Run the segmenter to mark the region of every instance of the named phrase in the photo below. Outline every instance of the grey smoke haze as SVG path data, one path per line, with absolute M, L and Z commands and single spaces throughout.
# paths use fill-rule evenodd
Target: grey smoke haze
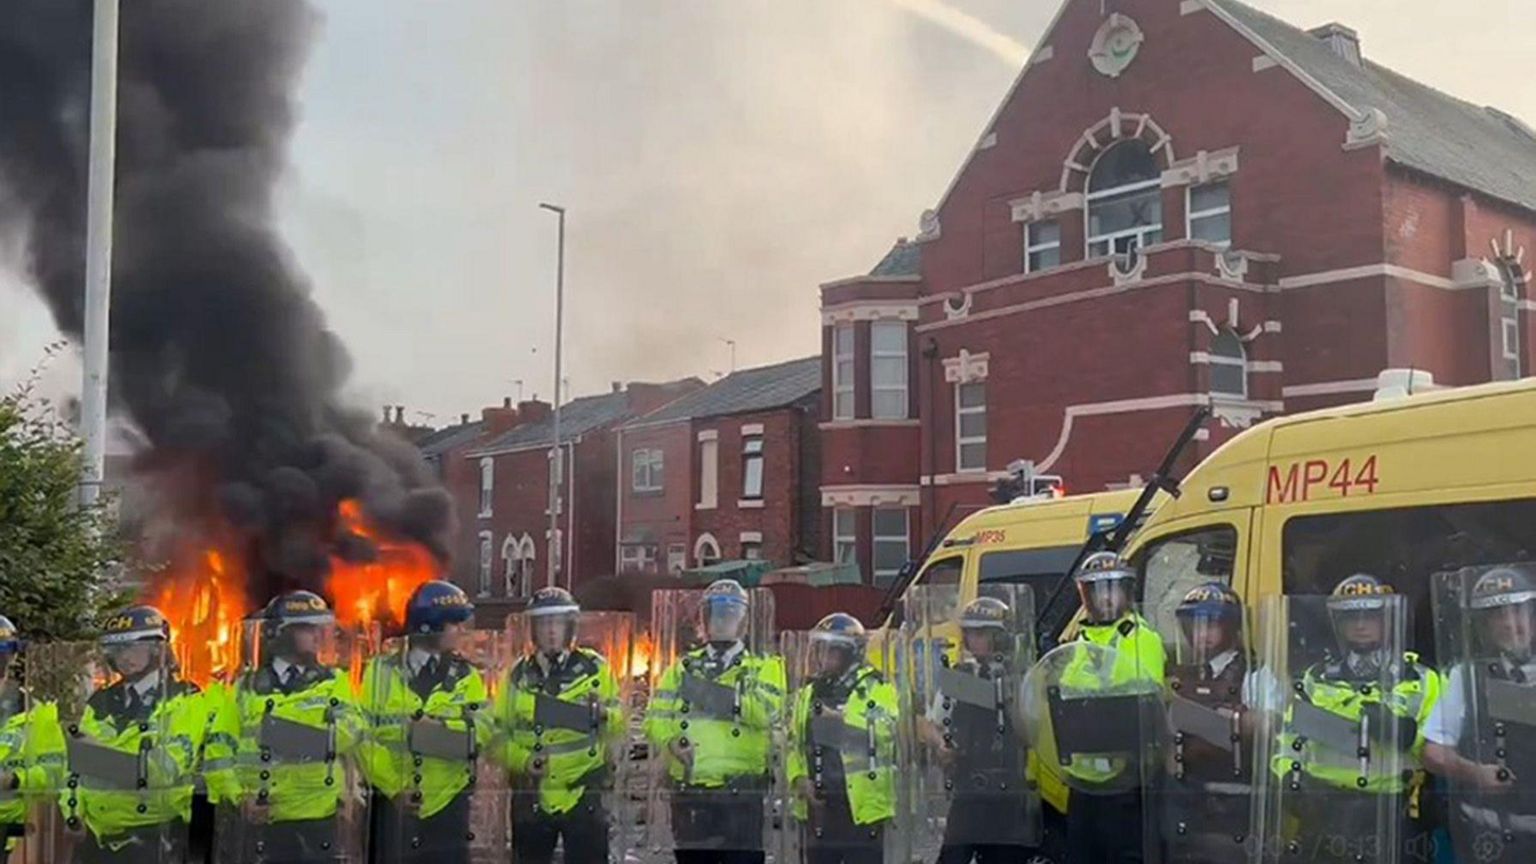
M 718 335 L 737 339 L 743 366 L 817 350 L 817 283 L 866 270 L 942 191 L 1018 71 L 997 54 L 907 9 L 916 0 L 734 0 L 712 3 L 665 0 L 316 0 L 326 15 L 299 90 L 292 168 L 277 197 L 281 226 L 314 284 L 314 296 L 355 356 L 352 390 L 364 404 L 399 403 L 446 420 L 515 392 L 510 379 L 525 379 L 525 391 L 549 394 L 554 226 L 534 205 L 550 198 L 571 206 L 567 370 L 579 392 L 606 389 L 607 380 L 707 373 L 729 362 Z M 1254 4 L 1304 26 L 1337 19 L 1359 30 L 1368 56 L 1454 94 L 1536 120 L 1536 88 L 1522 87 L 1532 51 L 1518 38 L 1531 5 L 1525 0 L 1487 0 L 1471 6 L 1426 0 L 1250 0 Z M 0 316 L 0 380 L 27 367 L 48 337 L 45 319 L 27 298 L 0 286 L 0 306 L 21 314 Z M 1056 0 L 952 0 L 948 5 L 1024 44 L 1033 44 L 1057 8 Z
M 130 0 L 122 11 L 111 377 L 114 405 L 129 416 L 150 447 L 141 460 L 163 486 L 165 512 L 186 530 L 215 530 L 213 515 L 224 515 L 248 549 L 258 602 L 283 586 L 319 587 L 338 539 L 349 555 L 368 555 L 368 549 L 331 531 L 337 501 L 356 496 L 379 522 L 446 555 L 450 508 L 411 451 L 373 433 L 371 416 L 348 411 L 338 398 L 351 361 L 309 294 L 307 281 L 274 229 L 274 195 L 295 118 L 293 92 L 317 19 L 306 1 Z M 4 227 L 24 248 L 27 274 L 46 302 L 59 329 L 73 337 L 81 331 L 86 110 L 89 98 L 91 0 L 9 0 L 0 10 L 0 207 Z

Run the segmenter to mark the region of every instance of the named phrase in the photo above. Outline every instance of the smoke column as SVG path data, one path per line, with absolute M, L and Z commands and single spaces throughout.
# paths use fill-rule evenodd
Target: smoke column
M 330 554 L 366 558 L 372 551 L 356 537 L 334 537 L 336 502 L 357 497 L 373 521 L 398 537 L 419 541 L 445 560 L 452 531 L 450 503 L 411 448 L 375 431 L 371 415 L 348 410 L 338 398 L 350 364 L 274 227 L 273 196 L 295 120 L 294 87 L 318 20 L 307 0 L 125 0 L 122 15 L 111 361 L 112 406 L 132 419 L 149 444 L 141 464 L 165 491 L 163 514 L 192 535 L 231 530 L 248 546 L 255 602 L 284 587 L 321 587 Z M 0 5 L 0 231 L 25 238 L 27 271 L 61 329 L 78 340 L 82 325 L 86 157 L 92 3 L 88 0 L 5 0 Z

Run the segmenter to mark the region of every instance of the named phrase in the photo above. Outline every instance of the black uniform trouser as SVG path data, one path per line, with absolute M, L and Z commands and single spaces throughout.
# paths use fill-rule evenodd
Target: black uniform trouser
M 765 781 L 746 783 L 742 787 L 702 788 L 682 788 L 674 790 L 670 802 L 671 824 L 677 864 L 759 864 L 766 859 L 763 847 Z
M 226 838 L 216 845 L 215 864 L 324 864 L 340 860 L 344 850 L 338 848 L 339 832 L 336 816 L 314 820 L 289 821 L 260 824 L 241 824 L 239 838 Z
M 1407 843 L 1411 840 L 1405 802 L 1398 795 L 1389 806 L 1378 795 L 1338 789 L 1321 784 L 1304 783 L 1302 792 L 1291 797 L 1286 810 L 1297 833 L 1286 840 L 1295 844 L 1297 852 L 1293 860 L 1301 864 L 1354 864 L 1359 861 L 1393 861 L 1399 859 L 1402 849 L 1380 849 L 1380 842 L 1383 836 Z M 1396 826 L 1379 826 L 1378 822 L 1384 805 L 1393 807 Z
M 176 822 L 136 829 L 98 841 L 93 831 L 85 830 L 77 846 L 76 860 L 81 864 L 180 864 L 187 859 L 187 828 L 186 823 Z
M 1125 792 L 1095 795 L 1073 790 L 1070 797 L 1067 816 L 1068 860 L 1072 862 L 1092 862 L 1096 864 L 1140 864 L 1144 859 L 1143 795 L 1139 789 Z
M 1523 864 L 1527 862 L 1536 862 L 1536 834 L 1512 830 L 1507 833 L 1482 821 L 1475 821 L 1460 813 L 1453 801 L 1452 808 L 1451 833 L 1456 862 L 1472 862 L 1476 864 Z
M 884 864 L 884 822 L 868 825 L 858 825 L 853 822 L 850 803 L 845 794 L 833 794 L 826 798 L 822 805 L 811 809 L 808 829 L 804 834 L 805 864 Z
M 1036 846 L 1025 843 L 1029 811 L 1027 799 L 1022 795 L 958 793 L 951 803 L 945 823 L 945 831 L 937 864 L 969 864 L 973 859 L 980 864 L 999 864 L 1025 861 L 1037 850 Z
M 1250 823 L 1251 795 L 1209 791 L 1204 784 L 1193 781 L 1186 783 L 1169 778 L 1165 780 L 1153 800 L 1160 815 L 1159 823 L 1153 827 L 1161 839 L 1161 860 L 1165 862 L 1216 864 L 1244 860 L 1255 844 Z
M 25 832 L 25 826 L 21 824 L 9 823 L 0 823 L 0 864 L 7 864 L 10 852 L 9 846 L 12 840 L 22 837 Z
M 374 794 L 371 816 L 372 827 L 371 858 L 377 864 L 470 864 L 469 822 L 471 795 L 468 789 L 462 791 L 443 809 L 425 818 L 382 794 Z
M 599 791 L 589 789 L 571 810 L 558 814 L 545 813 L 536 808 L 537 793 L 519 793 L 514 795 L 512 806 L 512 839 L 514 864 L 549 864 L 554 860 L 556 848 L 563 844 L 563 864 L 606 864 L 609 852 L 609 819 Z

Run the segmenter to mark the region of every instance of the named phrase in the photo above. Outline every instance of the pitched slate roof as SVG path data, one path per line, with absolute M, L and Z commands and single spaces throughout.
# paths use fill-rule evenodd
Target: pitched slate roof
M 1334 53 L 1324 41 L 1295 26 L 1234 0 L 1205 0 L 1260 38 L 1360 114 L 1374 108 L 1386 115 L 1385 153 L 1395 163 L 1536 211 L 1536 131 L 1508 114 L 1461 100 L 1365 59 L 1359 66 Z
M 655 425 L 698 417 L 707 417 L 754 412 L 791 405 L 821 388 L 821 359 L 818 355 L 773 365 L 737 371 L 704 388 L 695 391 L 651 413 L 631 421 L 625 428 Z
M 484 424 L 481 420 L 468 423 L 455 425 L 432 432 L 417 441 L 416 445 L 425 457 L 435 457 L 471 442 L 480 436 L 484 429 Z
M 568 443 L 585 434 L 622 420 L 630 411 L 629 398 L 625 392 L 619 392 L 579 398 L 563 405 L 560 434 L 562 443 Z M 553 416 L 540 421 L 517 426 L 466 455 L 471 458 L 498 453 L 550 445 L 553 439 Z
M 869 275 L 877 277 L 908 276 L 921 275 L 921 244 L 902 240 L 897 242 L 871 271 Z

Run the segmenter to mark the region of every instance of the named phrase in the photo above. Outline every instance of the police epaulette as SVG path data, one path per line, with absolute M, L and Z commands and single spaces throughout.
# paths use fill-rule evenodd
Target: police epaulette
M 1118 633 L 1123 637 L 1129 637 L 1138 625 L 1135 619 L 1127 618 L 1117 626 Z
M 885 683 L 885 677 L 881 671 L 872 666 L 866 666 L 864 670 L 857 678 L 857 683 L 862 683 L 865 681 L 872 681 L 876 684 L 881 684 Z
M 600 653 L 583 648 L 579 648 L 572 654 L 582 662 L 581 676 L 596 675 L 607 661 Z

